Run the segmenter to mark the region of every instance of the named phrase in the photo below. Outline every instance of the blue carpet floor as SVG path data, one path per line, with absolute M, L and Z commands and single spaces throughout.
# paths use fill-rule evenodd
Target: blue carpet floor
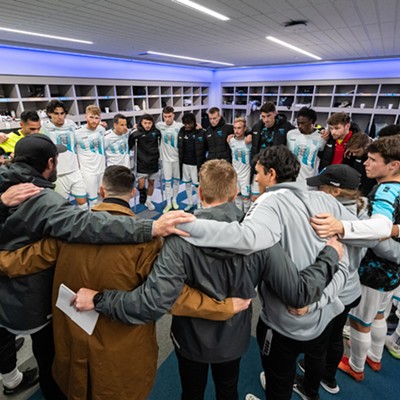
M 356 400 L 375 400 L 380 398 L 384 400 L 398 400 L 400 397 L 400 382 L 399 384 L 400 361 L 396 360 L 385 351 L 383 359 L 383 367 L 381 371 L 377 373 L 370 370 L 368 365 L 365 370 L 365 380 L 360 383 L 356 382 L 351 378 L 339 371 L 337 374 L 337 380 L 341 390 L 337 395 L 330 395 L 322 389 L 320 389 L 321 400 L 347 400 L 351 399 Z M 149 400 L 180 400 L 180 389 L 177 359 L 173 351 L 159 368 L 154 388 L 149 396 Z M 250 348 L 242 359 L 239 383 L 239 398 L 244 399 L 245 395 L 250 392 L 262 399 L 265 398 L 259 382 L 259 375 L 261 371 L 258 347 L 255 339 L 252 337 Z M 208 385 L 206 391 L 205 400 L 211 400 L 215 399 L 214 392 L 214 387 L 210 375 Z M 40 390 L 28 399 L 31 400 L 43 400 Z M 301 398 L 297 394 L 293 394 L 292 399 L 298 400 Z

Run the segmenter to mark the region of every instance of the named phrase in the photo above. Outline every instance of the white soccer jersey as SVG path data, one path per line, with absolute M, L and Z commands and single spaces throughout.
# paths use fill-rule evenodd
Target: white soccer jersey
M 75 136 L 76 138 L 76 147 L 80 168 L 83 175 L 96 175 L 104 172 L 105 168 L 104 134 L 105 133 L 105 129 L 99 125 L 95 130 L 89 130 L 86 125 L 76 130 Z
M 166 125 L 166 122 L 158 122 L 155 127 L 160 130 L 161 134 L 160 155 L 160 160 L 165 161 L 175 162 L 179 161 L 178 144 L 178 134 L 183 125 L 182 123 L 174 121 L 171 125 Z
M 238 176 L 238 180 L 243 179 L 248 179 L 248 185 L 250 185 L 250 172 L 251 168 L 250 164 L 251 160 L 250 161 L 251 155 L 251 144 L 246 144 L 244 138 L 242 140 L 238 140 L 234 137 L 230 140 L 229 144 L 232 154 L 232 164 Z
M 106 166 L 117 165 L 121 165 L 130 168 L 130 154 L 128 142 L 129 134 L 127 133 L 120 135 L 118 135 L 111 129 L 105 133 L 104 137 L 104 141 L 106 160 Z
M 319 161 L 318 152 L 324 148 L 326 141 L 321 137 L 321 133 L 317 130 L 308 135 L 303 134 L 297 129 L 293 129 L 287 133 L 287 146 L 292 153 L 297 157 L 301 165 L 298 181 L 303 181 L 318 174 Z
M 76 124 L 72 121 L 67 119 L 62 127 L 57 127 L 49 120 L 45 121 L 42 126 L 41 132 L 47 136 L 56 144 L 61 144 L 67 147 L 67 152 L 61 153 L 59 154 L 58 159 L 57 174 L 61 176 L 72 172 L 78 170 L 78 161 L 76 153 L 75 132 L 77 128 Z

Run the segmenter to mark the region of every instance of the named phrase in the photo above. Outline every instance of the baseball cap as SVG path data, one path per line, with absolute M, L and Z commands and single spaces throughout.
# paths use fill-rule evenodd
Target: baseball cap
M 23 162 L 35 167 L 48 161 L 48 159 L 53 158 L 60 153 L 67 151 L 66 147 L 62 145 L 56 145 L 44 134 L 39 133 L 37 134 L 30 134 L 19 140 L 16 144 L 14 151 L 14 162 Z
M 331 165 L 322 170 L 319 175 L 307 179 L 307 185 L 314 187 L 324 185 L 330 185 L 335 187 L 354 190 L 359 188 L 360 182 L 361 174 L 353 168 L 345 164 L 334 164 L 336 165 Z

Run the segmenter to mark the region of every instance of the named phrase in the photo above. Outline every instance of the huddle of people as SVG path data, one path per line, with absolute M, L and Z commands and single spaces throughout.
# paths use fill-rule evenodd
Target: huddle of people
M 21 120 L 22 137 L 15 141 L 12 164 L 0 168 L 1 218 L 0 247 L 0 366 L 5 394 L 13 394 L 38 382 L 46 399 L 146 399 L 155 381 L 157 359 L 155 321 L 169 311 L 172 315 L 171 337 L 177 354 L 183 399 L 203 399 L 210 366 L 218 399 L 238 399 L 239 362 L 249 346 L 252 313 L 251 300 L 258 294 L 262 302 L 257 331 L 262 370 L 260 379 L 269 400 L 291 399 L 293 389 L 303 399 L 319 399 L 319 385 L 332 394 L 340 391 L 336 378 L 337 367 L 358 381 L 364 380 L 364 364 L 378 372 L 385 344 L 392 356 L 400 358 L 400 326 L 386 338 L 386 317 L 400 284 L 400 130 L 390 127 L 372 142 L 342 112 L 331 116 L 325 131 L 316 128 L 316 113 L 307 107 L 297 113 L 297 129 L 276 112 L 273 102 L 261 106 L 261 121 L 248 131 L 245 119 L 236 118 L 233 126 L 226 123 L 216 107 L 209 110 L 210 127 L 203 131 L 192 114 L 184 114 L 181 124 L 174 120 L 174 109 L 163 109 L 163 122 L 155 124 L 151 116 L 144 115 L 136 130 L 128 134 L 126 118 L 117 115 L 111 132 L 104 132 L 94 105 L 87 108 L 87 125 L 77 130 L 65 126 L 65 111 L 62 106 L 47 109 L 50 120 L 42 126 Z M 128 204 L 138 187 L 140 201 L 150 207 L 160 157 L 167 201 L 164 215 L 155 221 L 135 218 Z M 73 305 L 79 311 L 97 310 L 100 316 L 92 336 L 86 333 L 55 306 L 61 282 L 76 292 Z M 31 334 L 33 353 L 40 368 L 21 372 L 16 366 L 15 334 Z M 194 207 L 193 186 L 202 206 L 194 215 L 176 210 L 179 181 L 184 181 L 190 208 Z M 350 356 L 343 356 L 342 327 L 350 320 Z M 136 175 L 131 172 L 130 149 L 135 149 Z M 298 355 L 305 354 L 299 364 L 304 376 L 295 375 Z M 85 211 L 86 193 L 93 206 L 91 212 Z M 77 199 L 78 208 L 67 202 L 70 193 Z M 94 206 L 98 193 L 104 201 Z M 258 399 L 249 393 L 246 400 Z

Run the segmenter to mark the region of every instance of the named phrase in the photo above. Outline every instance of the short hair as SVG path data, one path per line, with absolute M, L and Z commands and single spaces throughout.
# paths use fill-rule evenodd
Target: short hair
M 213 114 L 217 113 L 220 114 L 221 112 L 219 108 L 217 107 L 212 107 L 206 112 L 209 114 Z
M 196 118 L 194 114 L 192 113 L 185 113 L 182 118 L 182 122 L 183 124 L 187 124 L 194 123 L 192 124 L 196 125 Z
M 40 120 L 40 118 L 37 112 L 36 111 L 32 111 L 26 110 L 28 111 L 23 111 L 20 116 L 20 120 L 25 123 L 26 123 L 29 121 L 35 122 L 39 122 Z
M 113 122 L 114 124 L 118 124 L 119 119 L 127 120 L 127 117 L 124 115 L 120 113 L 116 114 L 113 118 Z
M 244 125 L 245 127 L 247 123 L 246 124 L 246 119 L 243 117 L 237 117 L 234 119 L 234 123 L 237 123 L 242 122 Z
M 312 108 L 306 107 L 302 107 L 297 113 L 296 118 L 300 117 L 304 117 L 308 119 L 314 123 L 317 121 L 317 116 L 316 112 Z
M 52 100 L 47 104 L 46 108 L 46 112 L 48 116 L 50 113 L 54 113 L 56 108 L 62 108 L 65 113 L 67 114 L 68 112 L 66 104 L 60 101 L 55 99 L 56 100 Z
M 392 124 L 394 125 L 388 125 L 384 127 L 379 131 L 378 136 L 379 138 L 392 136 L 395 135 L 400 134 L 400 125 L 396 125 Z
M 219 159 L 214 159 L 206 162 L 201 166 L 199 174 L 199 185 L 201 188 L 201 192 L 204 200 L 209 204 L 216 202 L 226 202 L 233 201 L 237 191 L 237 175 L 233 166 L 225 160 Z
M 93 104 L 92 105 L 88 105 L 86 108 L 86 114 L 91 114 L 99 116 L 101 115 L 101 111 L 99 107 L 97 105 Z
M 261 112 L 267 113 L 276 112 L 276 107 L 274 103 L 272 101 L 268 101 L 261 106 L 260 111 Z
M 174 113 L 175 110 L 174 109 L 172 106 L 165 106 L 162 111 L 163 115 L 164 114 Z
M 344 112 L 333 113 L 328 119 L 327 122 L 328 125 L 333 125 L 331 126 L 337 125 L 341 125 L 345 126 L 346 124 L 350 124 L 351 120 L 349 114 L 348 114 Z
M 367 153 L 377 153 L 381 155 L 387 165 L 390 161 L 400 161 L 400 135 L 393 135 L 395 136 L 390 136 L 379 138 L 371 143 L 367 149 Z
M 276 174 L 276 179 L 277 183 L 286 182 L 293 182 L 297 179 L 300 169 L 300 163 L 294 154 L 284 145 L 278 145 L 269 147 L 261 151 L 256 159 L 257 162 L 264 168 L 264 172 L 267 173 L 271 168 L 275 170 Z
M 113 166 L 108 166 L 105 170 L 102 183 L 104 187 L 109 193 L 109 195 L 125 195 L 130 193 L 134 187 L 135 183 L 135 178 L 130 169 L 124 166 L 120 165 L 111 165 Z
M 148 114 L 145 114 L 141 117 L 140 122 L 143 122 L 141 121 L 146 120 L 151 121 L 154 125 L 154 119 L 152 115 Z

